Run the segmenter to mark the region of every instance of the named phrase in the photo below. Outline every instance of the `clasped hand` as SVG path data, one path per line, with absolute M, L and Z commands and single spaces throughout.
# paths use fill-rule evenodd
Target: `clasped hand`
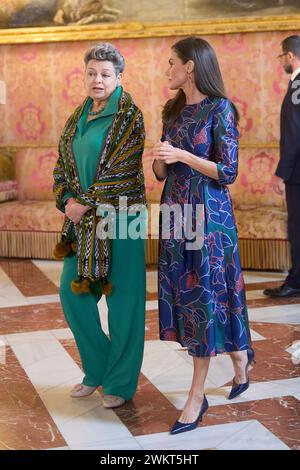
M 275 193 L 277 193 L 279 195 L 283 195 L 285 191 L 285 185 L 284 180 L 279 177 L 275 176 L 274 179 L 274 185 L 273 185 Z
M 73 198 L 69 198 L 67 202 L 65 208 L 65 213 L 68 218 L 75 224 L 79 223 L 82 217 L 87 211 L 91 209 L 89 206 L 86 206 L 79 203 Z
M 166 141 L 162 142 L 160 141 L 154 146 L 153 150 L 153 154 L 155 159 L 166 164 L 172 164 L 178 162 L 183 162 L 185 154 L 185 151 L 181 149 L 174 147 Z

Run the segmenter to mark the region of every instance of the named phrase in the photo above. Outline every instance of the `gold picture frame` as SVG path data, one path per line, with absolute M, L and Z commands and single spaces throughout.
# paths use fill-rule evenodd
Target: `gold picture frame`
M 222 34 L 248 32 L 283 31 L 292 31 L 296 30 L 300 31 L 300 15 L 291 15 L 287 16 L 274 16 L 244 17 L 207 20 L 201 20 L 178 22 L 138 22 L 116 23 L 101 23 L 83 26 L 74 25 L 66 26 L 58 26 L 4 29 L 0 29 L 0 44 L 15 44 L 71 41 L 90 40 L 122 39 L 156 37 Z

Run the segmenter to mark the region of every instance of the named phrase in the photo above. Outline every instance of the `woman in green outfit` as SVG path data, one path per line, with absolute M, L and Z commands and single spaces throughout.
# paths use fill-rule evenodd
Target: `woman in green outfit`
M 145 326 L 145 225 L 145 194 L 142 158 L 145 137 L 143 116 L 128 93 L 124 92 L 121 86 L 122 73 L 124 69 L 124 58 L 114 46 L 108 43 L 93 46 L 85 55 L 85 84 L 87 97 L 69 118 L 62 133 L 59 145 L 59 157 L 54 170 L 54 188 L 57 208 L 66 214 L 60 242 L 53 253 L 56 258 L 65 258 L 60 287 L 61 304 L 67 321 L 74 335 L 80 355 L 85 376 L 81 384 L 76 385 L 71 392 L 71 397 L 81 397 L 91 395 L 101 384 L 103 393 L 103 404 L 107 409 L 122 405 L 134 395 L 142 362 Z M 107 296 L 109 339 L 102 330 L 97 304 L 103 293 Z M 103 236 L 104 230 L 99 230 L 100 223 L 114 224 L 108 239 Z M 131 224 L 140 228 L 138 236 L 127 236 Z

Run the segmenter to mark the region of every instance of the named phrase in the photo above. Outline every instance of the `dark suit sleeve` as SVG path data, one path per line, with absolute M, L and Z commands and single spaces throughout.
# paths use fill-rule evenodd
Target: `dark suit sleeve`
M 300 159 L 300 104 L 294 104 L 292 101 L 292 96 L 290 96 L 286 105 L 286 109 L 281 118 L 281 130 L 280 153 L 280 160 L 275 173 L 279 177 L 287 181 L 290 179 L 297 164 Z

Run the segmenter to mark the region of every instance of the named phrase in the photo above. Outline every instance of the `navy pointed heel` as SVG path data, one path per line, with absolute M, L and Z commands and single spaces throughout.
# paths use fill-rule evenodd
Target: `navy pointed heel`
M 235 398 L 245 391 L 249 388 L 249 377 L 248 370 L 250 365 L 254 365 L 256 362 L 254 358 L 255 356 L 254 350 L 251 348 L 247 350 L 247 354 L 248 360 L 245 370 L 245 374 L 247 378 L 247 382 L 242 384 L 236 384 L 235 380 L 233 378 L 232 387 L 232 388 L 228 397 L 229 400 Z
M 198 424 L 202 421 L 203 416 L 208 409 L 209 405 L 206 397 L 205 394 L 203 400 L 200 410 L 199 414 L 197 418 L 194 422 L 190 423 L 183 423 L 177 420 L 173 426 L 170 432 L 171 435 L 178 434 L 184 432 L 190 431 L 196 428 Z

